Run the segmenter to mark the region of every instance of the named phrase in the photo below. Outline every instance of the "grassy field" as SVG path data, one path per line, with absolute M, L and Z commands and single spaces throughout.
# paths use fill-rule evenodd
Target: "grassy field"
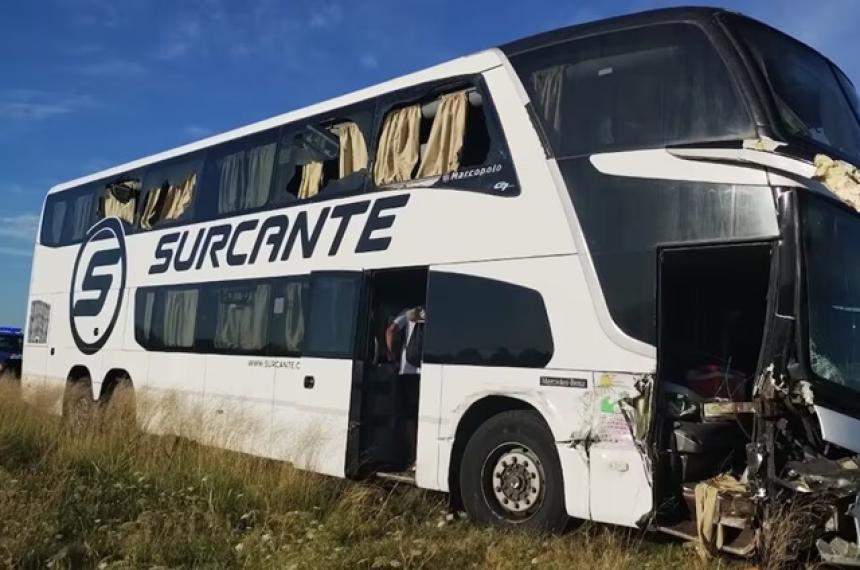
M 42 394 L 35 405 L 25 405 L 8 394 L 0 394 L 0 567 L 5 568 L 475 568 L 692 568 L 744 567 L 729 561 L 702 561 L 690 545 L 668 542 L 653 535 L 583 523 L 561 537 L 544 537 L 477 528 L 459 518 L 447 516 L 445 496 L 402 486 L 350 482 L 299 472 L 288 465 L 222 451 L 174 437 L 142 435 L 108 418 L 92 429 L 64 429 L 57 418 L 45 411 L 56 403 L 56 395 Z

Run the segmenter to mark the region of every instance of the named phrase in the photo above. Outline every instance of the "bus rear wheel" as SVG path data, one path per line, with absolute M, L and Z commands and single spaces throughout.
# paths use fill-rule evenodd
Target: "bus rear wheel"
M 62 406 L 62 421 L 65 426 L 69 428 L 76 429 L 85 427 L 90 423 L 93 410 L 94 402 L 92 396 L 91 379 L 87 376 L 71 381 L 67 382 L 63 397 Z
M 506 528 L 521 528 L 541 532 L 562 532 L 568 524 L 568 518 L 564 503 L 563 483 L 560 464 L 550 432 L 537 412 L 525 410 L 514 410 L 495 415 L 480 426 L 467 443 L 461 464 L 459 479 L 463 504 L 471 519 L 478 523 Z

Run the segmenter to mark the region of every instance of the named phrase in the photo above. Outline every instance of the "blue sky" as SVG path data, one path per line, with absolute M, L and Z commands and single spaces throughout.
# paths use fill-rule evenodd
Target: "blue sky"
M 51 185 L 343 93 L 468 53 L 555 27 L 657 7 L 695 3 L 645 0 L 559 1 L 367 0 L 360 2 L 313 0 L 252 1 L 209 0 L 176 2 L 172 0 L 35 0 L 28 2 L 7 2 L 0 10 L 0 265 L 0 326 L 23 324 L 35 227 L 44 194 Z M 855 34 L 860 17 L 860 0 L 825 0 L 811 4 L 805 0 L 765 1 L 732 1 L 720 4 L 768 22 L 809 43 L 835 60 L 856 83 L 860 83 L 860 42 Z

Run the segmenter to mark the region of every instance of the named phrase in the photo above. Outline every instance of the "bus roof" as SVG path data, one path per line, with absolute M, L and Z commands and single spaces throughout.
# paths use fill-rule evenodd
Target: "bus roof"
M 514 55 L 550 45 L 582 37 L 625 29 L 662 23 L 677 22 L 702 22 L 710 20 L 717 14 L 730 12 L 723 8 L 701 7 L 678 7 L 653 10 L 625 15 L 563 27 L 516 40 L 499 47 L 507 55 Z
M 184 145 L 122 164 L 85 176 L 55 185 L 50 189 L 49 194 L 61 191 L 120 174 L 174 157 L 295 121 L 346 106 L 396 90 L 452 76 L 467 74 L 478 73 L 501 64 L 503 59 L 498 49 L 489 49 L 452 60 L 349 93 L 218 134 Z

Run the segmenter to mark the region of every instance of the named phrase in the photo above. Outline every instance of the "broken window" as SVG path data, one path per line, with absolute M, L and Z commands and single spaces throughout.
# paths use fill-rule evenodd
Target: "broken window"
M 368 164 L 368 153 L 364 134 L 359 123 L 348 119 L 331 119 L 318 123 L 310 123 L 303 127 L 289 128 L 283 133 L 277 160 L 275 189 L 271 204 L 280 204 L 298 199 L 303 200 L 312 198 L 321 193 L 328 194 L 358 191 L 362 189 Z
M 146 172 L 142 185 L 145 193 L 141 201 L 142 205 L 139 220 L 139 228 L 146 230 L 151 229 L 165 222 L 183 219 L 190 209 L 198 184 L 198 174 L 201 161 L 199 157 L 184 157 L 178 160 L 157 165 Z
M 138 196 L 141 188 L 140 180 L 135 178 L 120 178 L 119 180 L 106 184 L 105 189 L 101 198 L 100 209 L 100 218 L 116 217 L 124 221 L 129 224 L 133 224 L 136 210 Z
M 390 111 L 384 121 L 378 145 L 374 170 L 374 178 L 377 185 L 383 185 L 411 180 L 414 170 L 419 158 L 419 128 L 421 120 L 421 109 L 419 105 L 412 105 Z
M 464 168 L 484 165 L 490 156 L 491 142 L 484 111 L 482 97 L 476 89 L 468 88 L 446 93 L 427 101 L 394 108 L 386 114 L 380 132 L 374 167 L 374 181 L 379 186 L 432 178 L 455 172 Z

